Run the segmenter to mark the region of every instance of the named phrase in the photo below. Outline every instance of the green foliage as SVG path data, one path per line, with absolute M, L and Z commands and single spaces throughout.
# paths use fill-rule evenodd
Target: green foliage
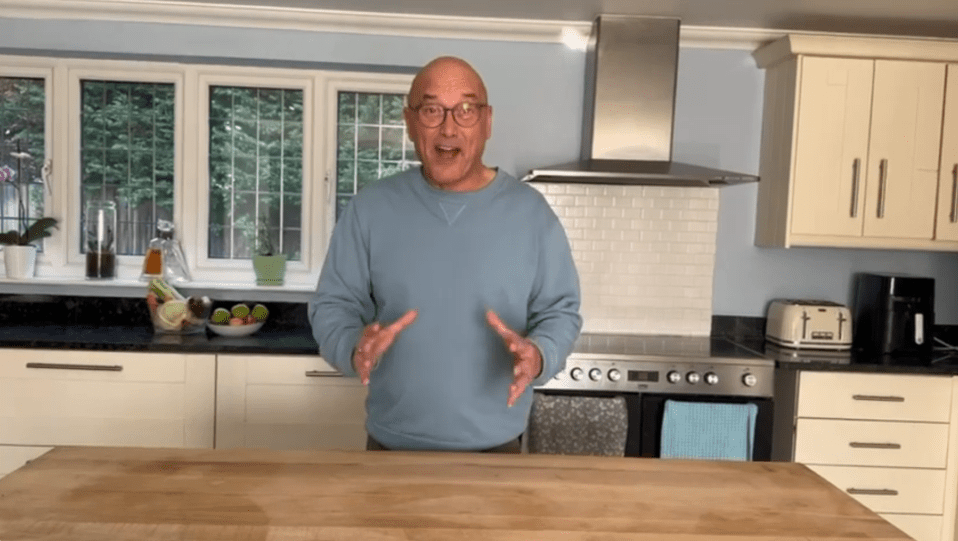
M 34 241 L 51 236 L 51 228 L 57 229 L 57 220 L 50 217 L 40 218 L 23 232 L 13 230 L 0 234 L 0 244 L 9 245 L 27 245 Z

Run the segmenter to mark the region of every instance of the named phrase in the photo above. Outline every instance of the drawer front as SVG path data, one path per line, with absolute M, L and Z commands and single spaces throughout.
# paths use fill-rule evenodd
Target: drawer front
M 795 461 L 807 464 L 877 466 L 936 468 L 945 468 L 948 439 L 948 425 L 933 423 L 916 423 L 814 419 L 798 419 L 796 424 L 795 447 Z
M 846 492 L 874 512 L 930 514 L 939 515 L 943 513 L 943 507 L 945 487 L 945 471 L 932 469 L 860 467 L 838 466 L 808 465 L 809 469 L 813 470 L 838 488 Z
M 942 536 L 943 519 L 941 516 L 927 515 L 889 514 L 879 513 L 883 518 L 917 541 L 940 541 L 952 538 Z
M 28 461 L 38 457 L 43 454 L 52 449 L 52 447 L 19 446 L 7 445 L 0 445 L 0 478 L 21 467 Z
M 937 422 L 948 423 L 950 418 L 951 390 L 951 377 L 803 371 L 800 376 L 797 417 L 804 417 Z
M 179 354 L 88 351 L 17 349 L 2 349 L 0 353 L 4 361 L 0 363 L 0 379 L 36 380 L 113 381 L 184 382 L 186 377 L 187 355 Z
M 66 351 L 64 356 L 51 357 L 47 352 L 16 350 L 14 356 L 0 363 L 4 373 L 0 378 L 0 444 L 45 446 L 52 445 L 98 445 L 176 447 L 212 447 L 215 398 L 215 355 L 144 354 L 111 354 Z M 104 370 L 73 367 L 86 366 L 118 366 L 119 370 Z M 43 363 L 41 368 L 27 367 L 34 362 Z M 53 363 L 66 366 L 47 367 Z

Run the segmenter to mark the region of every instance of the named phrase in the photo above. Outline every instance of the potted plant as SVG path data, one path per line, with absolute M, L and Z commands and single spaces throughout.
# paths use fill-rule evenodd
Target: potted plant
M 42 217 L 29 224 L 28 201 L 28 188 L 29 182 L 21 173 L 23 160 L 33 159 L 29 154 L 20 150 L 20 141 L 17 139 L 17 151 L 11 154 L 16 160 L 16 170 L 6 166 L 0 167 L 0 184 L 11 184 L 16 195 L 17 209 L 17 228 L 0 234 L 0 245 L 3 245 L 4 263 L 7 278 L 19 279 L 31 277 L 35 274 L 35 267 L 37 247 L 34 242 L 51 235 L 50 228 L 56 228 L 57 219 L 49 217 Z M 49 161 L 42 169 L 41 179 L 46 184 L 49 168 Z
M 255 245 L 255 253 L 252 260 L 257 285 L 268 286 L 282 286 L 284 282 L 286 266 L 286 255 L 282 253 L 275 253 L 274 246 L 266 224 L 261 220 L 259 224 Z

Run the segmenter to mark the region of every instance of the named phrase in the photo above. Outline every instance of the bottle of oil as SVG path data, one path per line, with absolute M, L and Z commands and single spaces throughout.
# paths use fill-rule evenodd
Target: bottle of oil
M 140 280 L 146 281 L 150 281 L 156 278 L 162 278 L 164 266 L 163 239 L 161 238 L 162 232 L 158 230 L 156 236 L 149 242 L 146 253 L 144 257 Z

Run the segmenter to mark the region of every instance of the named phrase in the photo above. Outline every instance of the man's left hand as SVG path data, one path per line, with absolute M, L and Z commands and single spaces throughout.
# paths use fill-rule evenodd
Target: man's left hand
M 542 371 L 543 361 L 538 347 L 530 340 L 510 329 L 504 323 L 492 310 L 488 310 L 486 316 L 488 323 L 503 339 L 508 350 L 512 353 L 514 366 L 514 379 L 510 388 L 510 392 L 507 404 L 511 407 L 526 388 Z

